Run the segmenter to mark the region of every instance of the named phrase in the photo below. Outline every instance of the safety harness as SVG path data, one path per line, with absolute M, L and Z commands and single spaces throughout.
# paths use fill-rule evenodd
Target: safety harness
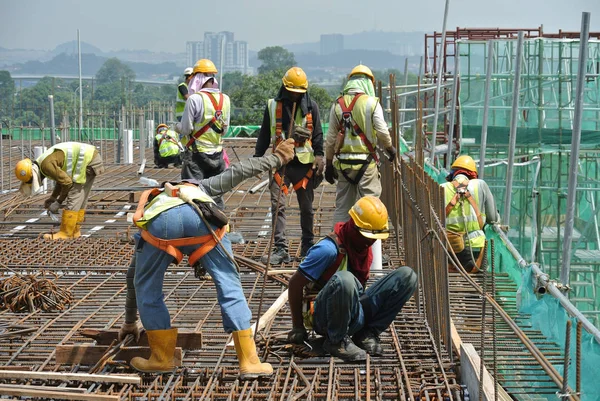
M 369 157 L 365 160 L 353 160 L 355 161 L 344 160 L 343 163 L 348 164 L 363 164 L 355 179 L 351 179 L 345 171 L 341 169 L 342 174 L 346 179 L 349 182 L 354 185 L 358 184 L 372 160 L 374 160 L 379 166 L 379 159 L 374 148 L 373 144 L 369 141 L 364 133 L 357 123 L 351 119 L 353 109 L 357 100 L 365 93 L 357 93 L 354 97 L 350 104 L 346 106 L 343 96 L 341 96 L 337 99 L 337 103 L 340 105 L 342 112 L 342 120 L 338 136 L 338 142 L 340 145 L 336 151 L 335 155 L 339 158 L 340 150 L 343 145 L 346 133 L 346 129 L 352 129 L 352 134 L 358 136 L 369 151 Z
M 211 128 L 215 133 L 223 135 L 224 131 L 223 128 L 215 124 L 222 116 L 222 112 L 224 101 L 224 95 L 219 92 L 219 99 L 218 103 L 212 94 L 208 92 L 204 92 L 200 91 L 200 92 L 205 93 L 210 100 L 213 105 L 215 109 L 215 113 L 211 120 L 207 122 L 204 126 L 191 135 L 190 139 L 186 145 L 188 148 L 192 148 L 192 144 Z
M 175 239 L 162 239 L 154 236 L 146 229 L 141 229 L 141 237 L 151 245 L 166 252 L 174 258 L 178 265 L 183 258 L 183 254 L 179 248 L 184 246 L 201 244 L 202 245 L 189 256 L 189 265 L 194 266 L 196 262 L 213 249 L 217 244 L 217 242 L 211 233 L 203 236 L 193 237 L 187 237 Z M 135 225 L 143 216 L 145 207 L 150 201 L 163 192 L 160 188 L 154 188 L 143 192 L 140 199 L 135 213 L 133 219 Z M 215 229 L 215 233 L 219 240 L 220 240 L 226 235 L 227 226 Z M 177 194 L 169 193 L 169 196 L 177 196 Z

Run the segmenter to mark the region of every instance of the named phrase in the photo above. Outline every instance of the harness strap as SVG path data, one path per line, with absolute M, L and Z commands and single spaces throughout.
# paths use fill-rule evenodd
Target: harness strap
M 465 189 L 464 196 L 469 202 L 474 211 L 475 211 L 480 229 L 483 229 L 484 223 L 483 219 L 480 212 L 479 208 L 472 195 L 469 191 Z M 447 217 L 458 202 L 461 195 L 458 190 L 450 201 L 446 206 L 445 210 Z M 460 187 L 461 188 L 466 188 L 466 185 L 462 185 L 455 181 L 451 181 L 456 190 Z
M 336 258 L 325 270 L 317 282 L 317 284 L 320 288 L 324 287 L 327 282 L 337 271 L 339 267 L 342 263 L 346 254 L 346 250 L 344 246 L 335 232 L 332 232 L 326 236 L 334 241 L 337 247 L 337 254 Z
M 356 102 L 360 97 L 364 95 L 363 93 L 357 93 L 354 97 L 348 107 L 346 107 L 345 102 L 342 95 L 337 100 L 337 101 L 341 108 L 342 112 L 342 116 L 344 120 L 349 119 L 350 117 Z M 379 159 L 375 150 L 372 143 L 367 139 L 364 133 L 357 123 L 353 121 L 353 128 L 355 132 L 361 139 L 369 151 L 373 159 L 379 164 Z M 341 131 L 342 139 L 345 137 L 345 131 L 346 127 L 344 123 L 342 123 L 340 131 Z
M 273 145 L 273 150 L 284 140 L 282 135 L 283 129 L 282 123 L 283 109 L 283 102 L 277 101 L 275 113 L 275 141 Z M 306 115 L 306 128 L 312 132 L 313 130 L 313 124 L 312 113 L 309 111 Z M 295 146 L 298 147 L 305 145 L 304 144 L 295 140 Z M 310 138 L 306 142 L 312 145 Z M 291 118 L 295 123 L 295 115 Z
M 308 172 L 305 177 L 304 177 L 299 181 L 295 184 L 293 185 L 293 189 L 297 191 L 297 190 L 301 188 L 305 190 L 311 177 L 313 176 L 314 171 L 311 167 Z
M 362 165 L 357 174 L 355 178 L 355 179 L 350 178 L 349 174 L 343 169 L 340 170 L 345 179 L 353 185 L 358 185 L 360 181 L 364 175 L 370 163 L 373 159 L 373 155 L 371 153 L 365 161 L 360 160 Z
M 288 195 L 289 191 L 287 186 L 279 173 L 280 172 L 275 172 L 273 176 L 274 179 L 277 184 L 281 189 L 285 195 Z
M 219 97 L 219 101 L 218 103 L 211 93 L 203 91 L 199 92 L 206 94 L 215 109 L 215 115 L 202 127 L 191 136 L 190 139 L 186 145 L 188 148 L 205 133 L 211 128 L 213 127 L 213 125 L 222 114 L 222 110 L 224 101 L 224 97 L 222 93 L 218 93 Z

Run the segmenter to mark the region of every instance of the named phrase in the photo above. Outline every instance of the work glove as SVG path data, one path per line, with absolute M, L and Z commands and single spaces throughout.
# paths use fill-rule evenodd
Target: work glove
M 325 166 L 324 159 L 323 161 L 323 156 L 316 156 L 313 164 L 313 168 L 316 168 L 316 174 L 317 176 L 321 176 L 323 173 Z
M 386 151 L 388 156 L 388 160 L 391 162 L 394 162 L 395 158 L 396 158 L 397 152 L 396 148 L 393 145 L 386 149 Z
M 52 197 L 47 198 L 44 203 L 44 209 L 49 209 L 51 204 L 57 201 L 57 199 L 51 196 Z
M 118 335 L 118 340 L 119 342 L 123 341 L 126 337 L 126 336 L 130 334 L 133 335 L 136 343 L 139 342 L 140 336 L 141 334 L 138 327 L 137 323 L 133 322 L 135 323 L 124 323 L 120 329 Z
M 299 344 L 303 344 L 308 338 L 308 334 L 304 327 L 298 328 L 300 327 L 295 327 L 288 333 L 287 340 L 290 343 Z
M 331 161 L 327 160 L 327 165 L 325 169 L 325 178 L 329 183 L 333 185 L 338 178 L 338 175 Z
M 61 204 L 59 201 L 55 200 L 55 201 L 51 203 L 48 207 L 49 212 L 53 213 L 54 214 L 58 214 L 61 206 Z
M 311 130 L 301 126 L 294 126 L 294 131 L 292 135 L 295 141 L 300 142 L 298 143 L 303 143 L 309 139 L 310 139 L 312 133 Z
M 274 151 L 273 153 L 279 157 L 283 165 L 289 163 L 294 157 L 294 140 L 290 138 L 281 142 Z

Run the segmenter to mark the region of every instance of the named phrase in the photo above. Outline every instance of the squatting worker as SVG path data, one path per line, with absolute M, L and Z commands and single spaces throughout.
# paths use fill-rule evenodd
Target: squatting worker
M 211 196 L 222 195 L 245 180 L 272 169 L 279 168 L 293 158 L 293 140 L 282 142 L 272 155 L 256 158 L 234 164 L 221 174 L 200 181 L 189 179 L 176 185 L 177 193 L 166 188 L 163 192 L 157 189 L 144 192 L 133 220 L 141 229 L 136 236 L 136 248 L 134 266 L 128 272 L 125 322 L 120 331 L 119 339 L 130 333 L 139 339 L 136 312 L 138 308 L 141 321 L 147 333 L 151 352 L 149 359 L 136 357 L 131 360 L 131 366 L 142 372 L 170 372 L 174 367 L 174 355 L 177 337 L 177 328 L 172 327 L 168 310 L 163 299 L 163 283 L 166 270 L 172 262 L 178 263 L 187 254 L 191 265 L 199 258 L 215 284 L 225 331 L 233 334 L 242 379 L 271 375 L 273 371 L 270 364 L 260 362 L 250 326 L 252 316 L 240 282 L 240 278 L 232 259 L 233 251 L 226 233 L 227 217 L 216 205 Z M 202 212 L 203 219 L 196 208 Z M 220 238 L 218 244 L 214 237 Z
M 48 178 L 55 181 L 55 187 L 51 195 L 44 203 L 44 207 L 54 214 L 59 213 L 59 209 L 63 208 L 61 224 L 59 232 L 52 234 L 44 234 L 44 239 L 70 239 L 79 237 L 82 223 L 85 217 L 85 209 L 95 177 L 102 174 L 104 170 L 103 162 L 95 146 L 89 144 L 74 142 L 64 142 L 51 147 L 35 160 L 27 158 L 20 161 L 16 164 L 15 171 L 17 178 L 21 181 L 20 192 L 25 196 L 31 196 L 38 192 L 44 179 Z

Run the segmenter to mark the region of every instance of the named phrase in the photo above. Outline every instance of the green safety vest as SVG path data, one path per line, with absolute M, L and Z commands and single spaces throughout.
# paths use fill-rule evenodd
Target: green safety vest
M 315 159 L 314 152 L 310 141 L 305 141 L 303 145 L 299 146 L 295 146 L 295 154 L 301 164 L 312 164 Z M 268 106 L 270 121 L 271 139 L 273 146 L 277 140 L 277 130 L 276 126 L 277 122 L 276 109 L 279 102 L 269 98 Z M 300 113 L 296 112 L 295 120 L 295 124 L 307 128 L 308 122 L 307 115 L 303 117 L 301 111 Z M 286 139 L 286 130 L 282 129 L 281 133 L 282 139 Z
M 352 164 L 342 163 L 346 160 L 367 160 L 370 154 L 369 150 L 359 135 L 357 135 L 352 127 L 346 129 L 344 140 L 335 164 L 338 169 L 342 170 L 350 168 L 357 170 L 361 169 L 362 164 Z M 377 142 L 376 132 L 373 127 L 373 118 L 379 98 L 363 95 L 356 101 L 351 113 L 351 122 L 356 123 L 375 149 Z M 342 108 L 336 101 L 335 106 L 335 111 L 338 121 L 343 124 Z M 348 108 L 355 95 L 343 95 L 344 102 Z M 369 166 L 375 166 L 374 159 Z
M 161 213 L 165 211 L 185 203 L 179 196 L 173 197 L 164 192 L 163 192 L 156 196 L 145 206 L 143 216 L 135 224 L 142 229 L 146 229 L 146 226 L 150 221 Z M 179 190 L 182 193 L 194 200 L 197 200 L 201 202 L 209 202 L 214 203 L 214 201 L 204 190 L 199 187 L 191 185 L 180 184 L 176 186 Z
M 229 119 L 230 113 L 230 99 L 227 95 L 223 94 L 223 103 L 221 113 L 217 117 L 217 111 L 210 98 L 211 96 L 218 105 L 220 93 L 204 92 L 196 92 L 202 97 L 203 101 L 204 113 L 201 120 L 194 123 L 194 133 L 202 129 L 206 125 L 210 123 L 215 117 L 216 124 L 220 124 L 224 130 L 224 133 L 219 133 L 210 128 L 202 134 L 199 138 L 195 139 L 193 146 L 200 152 L 205 153 L 216 153 L 222 151 L 223 135 L 225 134 L 228 127 L 225 125 Z
M 467 199 L 462 195 L 454 207 L 446 217 L 446 230 L 465 233 L 465 246 L 472 248 L 484 248 L 486 237 L 478 222 L 477 214 Z M 450 203 L 457 191 L 451 181 L 443 184 L 445 195 L 445 205 Z M 474 199 L 476 204 L 479 205 L 479 187 L 474 181 L 470 180 L 467 188 L 471 195 Z M 481 217 L 485 222 L 485 215 L 480 210 Z
M 183 115 L 184 110 L 186 102 L 186 100 L 179 90 L 179 87 L 184 86 L 188 88 L 187 82 L 183 82 L 178 85 L 176 100 L 176 104 L 175 111 L 176 118 L 180 119 Z
M 159 145 L 159 153 L 161 157 L 165 158 L 170 156 L 179 155 L 180 151 L 178 144 L 178 134 L 172 130 L 168 130 L 165 135 L 157 134 L 155 137 Z
M 44 159 L 50 155 L 56 150 L 61 150 L 64 154 L 64 160 L 62 168 L 72 179 L 74 183 L 83 184 L 86 182 L 86 169 L 93 157 L 96 150 L 95 146 L 87 144 L 75 142 L 64 142 L 48 148 L 36 161 L 40 167 Z

